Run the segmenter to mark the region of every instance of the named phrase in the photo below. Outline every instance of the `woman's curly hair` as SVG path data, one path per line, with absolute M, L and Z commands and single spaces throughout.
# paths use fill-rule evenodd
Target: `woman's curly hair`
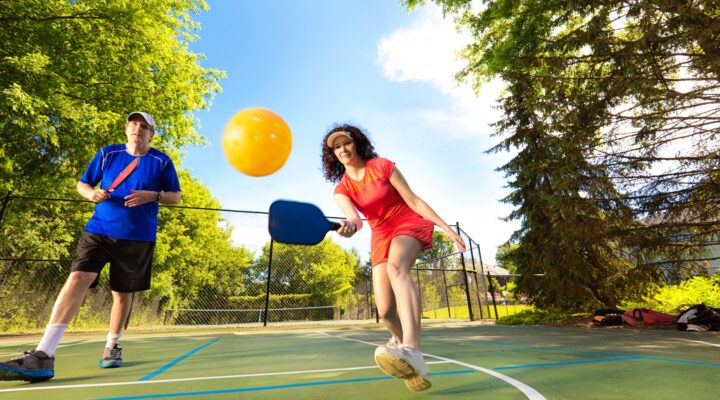
M 335 183 L 340 181 L 345 172 L 345 168 L 343 164 L 339 162 L 334 153 L 333 149 L 327 146 L 326 142 L 329 136 L 336 132 L 343 131 L 349 133 L 355 145 L 356 151 L 359 157 L 364 161 L 378 157 L 373 145 L 365 132 L 361 129 L 355 126 L 347 124 L 337 124 L 323 137 L 322 144 L 322 167 L 324 176 L 326 180 Z

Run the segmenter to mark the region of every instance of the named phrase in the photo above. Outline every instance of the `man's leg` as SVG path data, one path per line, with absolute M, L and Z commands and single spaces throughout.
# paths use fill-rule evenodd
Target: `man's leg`
M 122 366 L 121 348 L 118 347 L 118 343 L 122 335 L 122 331 L 129 314 L 132 304 L 132 297 L 133 293 L 129 292 L 128 293 L 122 292 L 112 291 L 113 297 L 113 304 L 111 314 L 109 330 L 102 360 L 100 360 L 99 364 L 101 368 L 107 368 L 118 367 Z
M 132 297 L 133 293 L 127 292 L 129 293 L 112 291 L 113 297 L 113 306 L 112 306 L 110 322 L 109 333 L 114 334 L 121 334 L 132 305 Z
M 50 319 L 50 324 L 67 324 L 76 315 L 80 308 L 90 286 L 97 277 L 98 274 L 93 272 L 72 271 L 57 298 Z
M 122 367 L 122 349 L 117 345 L 129 315 L 132 305 L 133 293 L 150 289 L 152 260 L 155 242 L 138 241 L 113 239 L 113 245 L 109 248 L 110 268 L 110 285 L 113 295 L 113 300 L 108 337 L 99 366 L 103 368 Z
M 55 302 L 49 323 L 40 342 L 34 351 L 27 353 L 22 357 L 5 362 L 0 362 L 0 380 L 23 380 L 35 382 L 49 379 L 54 376 L 54 354 L 70 320 L 76 315 L 90 286 L 96 278 L 98 273 L 73 271 L 62 288 Z
M 59 294 L 54 305 L 49 324 L 48 324 L 41 340 L 36 349 L 45 353 L 49 356 L 53 356 L 69 322 L 78 312 L 90 286 L 97 277 L 97 273 L 77 271 L 70 272 L 70 274 Z

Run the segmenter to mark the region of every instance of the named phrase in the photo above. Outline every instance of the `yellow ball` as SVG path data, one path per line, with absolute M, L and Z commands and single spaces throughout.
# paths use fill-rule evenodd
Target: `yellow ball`
M 292 138 L 290 129 L 286 122 L 277 114 L 267 109 L 261 108 L 249 108 L 239 112 L 232 117 L 224 129 L 223 142 L 223 148 L 228 162 L 236 169 L 244 174 L 255 177 L 264 176 L 274 173 L 284 165 L 288 158 L 292 147 Z

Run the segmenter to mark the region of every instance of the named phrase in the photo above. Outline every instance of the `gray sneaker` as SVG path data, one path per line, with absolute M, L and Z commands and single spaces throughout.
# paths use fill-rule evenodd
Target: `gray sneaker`
M 117 344 L 112 348 L 104 348 L 103 354 L 103 358 L 99 362 L 100 368 L 114 368 L 121 367 L 123 362 L 122 357 L 122 348 L 119 348 Z
M 22 356 L 16 358 L 5 362 L 0 362 L 0 381 L 20 380 L 32 382 L 39 382 L 51 379 L 54 375 L 54 357 L 48 356 L 45 352 L 34 350 L 30 352 L 24 352 Z

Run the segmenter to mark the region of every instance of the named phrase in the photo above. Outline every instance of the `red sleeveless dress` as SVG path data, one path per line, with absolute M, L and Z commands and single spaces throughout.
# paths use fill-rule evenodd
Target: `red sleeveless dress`
M 365 161 L 365 175 L 361 181 L 352 180 L 346 172 L 333 192 L 348 196 L 360 213 L 364 215 L 371 228 L 371 264 L 375 266 L 387 261 L 391 240 L 397 236 L 410 236 L 422 242 L 424 250 L 432 247 L 432 234 L 434 230 L 434 224 L 421 216 L 410 208 L 389 181 L 396 163 L 383 158 L 375 158 Z

